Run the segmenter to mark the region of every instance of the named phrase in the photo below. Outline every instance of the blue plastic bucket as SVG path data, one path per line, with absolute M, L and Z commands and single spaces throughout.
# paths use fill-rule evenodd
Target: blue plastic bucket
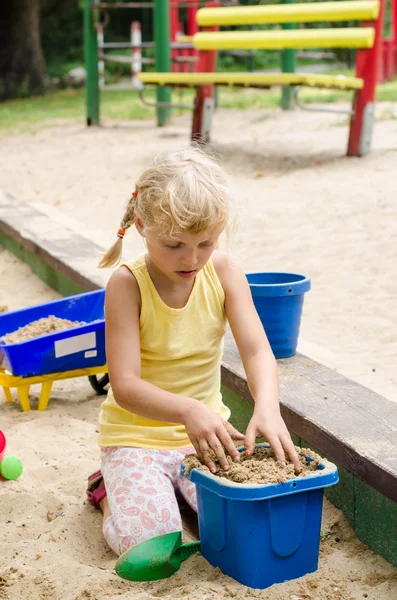
M 304 297 L 304 293 L 310 290 L 311 285 L 310 278 L 302 274 L 278 272 L 260 272 L 246 274 L 255 306 L 264 328 L 273 352 L 276 358 L 284 358 L 296 354 Z
M 246 586 L 263 589 L 274 584 L 301 577 L 317 569 L 319 552 L 323 495 L 324 488 L 338 483 L 337 467 L 324 459 L 319 468 L 306 476 L 289 480 L 284 483 L 259 485 L 234 483 L 198 469 L 189 472 L 182 462 L 181 474 L 196 484 L 201 552 L 209 563 Z M 269 447 L 263 444 L 256 447 Z

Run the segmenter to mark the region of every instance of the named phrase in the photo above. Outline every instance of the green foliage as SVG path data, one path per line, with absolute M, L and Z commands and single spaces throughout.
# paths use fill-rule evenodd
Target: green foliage
M 41 41 L 45 58 L 52 67 L 51 75 L 56 76 L 62 75 L 59 65 L 63 62 L 83 65 L 83 23 L 82 0 L 40 0 Z M 148 9 L 125 9 L 119 10 L 115 9 L 101 15 L 106 22 L 105 33 L 106 41 L 117 41 L 128 40 L 130 35 L 130 23 L 134 20 L 141 21 L 144 40 L 152 40 L 151 27 L 152 11 Z
M 78 0 L 64 0 L 60 3 L 59 0 L 40 0 L 40 7 L 41 41 L 45 58 L 48 63 L 65 62 L 79 62 L 80 65 L 83 60 L 83 41 L 82 12 Z

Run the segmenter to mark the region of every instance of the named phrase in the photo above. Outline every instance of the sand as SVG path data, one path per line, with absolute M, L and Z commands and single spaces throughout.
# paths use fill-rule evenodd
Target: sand
M 243 451 L 237 460 L 233 460 L 230 456 L 226 456 L 230 468 L 226 470 L 222 469 L 219 462 L 216 458 L 215 453 L 210 450 L 210 455 L 216 466 L 216 470 L 215 477 L 233 482 L 239 484 L 256 484 L 281 483 L 297 477 L 304 477 L 315 471 L 322 462 L 321 458 L 318 454 L 307 448 L 301 448 L 296 446 L 300 461 L 300 472 L 295 472 L 293 464 L 288 456 L 286 458 L 286 463 L 283 467 L 276 459 L 274 452 L 271 448 L 255 448 L 252 455 L 246 456 Z M 193 469 L 198 469 L 207 474 L 211 474 L 207 466 L 203 465 L 195 453 L 186 456 L 184 460 L 188 473 Z M 306 460 L 306 457 L 311 460 Z
M 10 332 L 2 336 L 2 341 L 6 344 L 12 344 L 27 341 L 43 335 L 45 335 L 64 330 L 81 325 L 86 324 L 85 322 L 73 321 L 66 319 L 55 317 L 53 314 L 29 323 L 19 329 L 10 331 Z
M 313 290 L 306 295 L 300 341 L 301 351 L 396 401 L 397 322 L 395 301 L 397 289 L 396 199 L 397 120 L 384 117 L 396 113 L 396 106 L 379 106 L 372 154 L 360 160 L 343 157 L 347 133 L 344 116 L 330 114 L 219 110 L 214 119 L 214 149 L 220 154 L 236 197 L 241 225 L 230 250 L 246 270 L 292 270 L 312 276 Z M 311 575 L 261 591 L 247 589 L 213 568 L 199 554 L 190 558 L 173 578 L 162 581 L 135 584 L 119 579 L 113 572 L 115 557 L 102 538 L 100 514 L 85 503 L 85 478 L 98 467 L 97 422 L 100 401 L 85 378 L 55 383 L 47 411 L 22 413 L 17 402 L 7 406 L 0 391 L 0 427 L 7 435 L 9 452 L 21 457 L 25 470 L 19 481 L 1 482 L 0 533 L 1 547 L 0 598 L 39 600 L 106 600 L 114 597 L 123 600 L 241 598 L 271 600 L 391 600 L 397 597 L 397 570 L 360 543 L 340 512 L 325 502 L 319 571 Z M 188 116 L 175 118 L 170 126 L 158 131 L 152 122 L 106 123 L 104 128 L 87 130 L 82 122 L 57 123 L 39 131 L 1 138 L 0 189 L 53 213 L 62 222 L 104 245 L 113 243 L 122 211 L 137 177 L 159 151 L 187 146 Z M 8 252 L 0 251 L 1 306 L 10 310 L 59 298 Z M 142 250 L 140 239 L 129 232 L 125 239 L 127 257 Z M 190 519 L 185 539 L 194 537 L 194 520 Z M 38 389 L 32 390 L 31 407 L 37 407 Z
M 372 154 L 360 159 L 344 157 L 347 138 L 346 116 L 340 114 L 251 110 L 218 110 L 214 119 L 213 150 L 218 153 L 228 174 L 237 203 L 240 228 L 229 249 L 246 271 L 277 270 L 305 273 L 312 278 L 312 290 L 306 294 L 299 346 L 302 352 L 393 400 L 397 400 L 397 242 L 397 178 L 394 173 L 397 162 L 397 104 L 378 104 Z M 1 138 L 0 189 L 26 202 L 40 205 L 58 215 L 59 223 L 71 224 L 83 234 L 106 246 L 114 242 L 123 210 L 136 180 L 158 152 L 184 147 L 188 144 L 190 117 L 175 117 L 170 125 L 162 129 L 156 128 L 153 120 L 123 123 L 105 121 L 103 128 L 86 128 L 83 122 L 62 122 L 36 132 Z M 144 250 L 139 236 L 129 230 L 125 238 L 126 258 Z
M 0 599 L 21 600 L 152 600 L 159 598 L 166 600 L 254 599 L 267 600 L 390 600 L 397 597 L 397 570 L 371 551 L 357 539 L 341 512 L 326 501 L 323 513 L 322 534 L 319 570 L 298 580 L 276 585 L 266 590 L 253 590 L 239 584 L 213 567 L 199 554 L 189 558 L 173 578 L 157 582 L 133 583 L 119 579 L 113 571 L 116 557 L 103 540 L 100 514 L 85 502 L 85 477 L 97 469 L 99 461 L 97 417 L 101 400 L 95 395 L 86 378 L 55 382 L 48 408 L 43 414 L 35 410 L 23 414 L 17 401 L 10 405 L 5 404 L 4 397 L 0 391 L 0 427 L 7 435 L 8 453 L 18 455 L 24 463 L 24 474 L 16 481 L 0 481 L 0 536 L 1 542 Z M 39 302 L 50 301 L 58 296 L 33 275 L 28 267 L 18 261 L 8 252 L 0 250 L 0 272 L 2 283 L 1 303 L 7 303 L 10 310 Z M 185 513 L 185 541 L 197 537 L 197 524 L 191 513 Z M 32 388 L 31 407 L 37 408 L 38 386 Z

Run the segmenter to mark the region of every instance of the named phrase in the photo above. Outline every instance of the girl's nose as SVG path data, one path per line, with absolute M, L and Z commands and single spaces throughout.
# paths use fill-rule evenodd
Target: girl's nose
M 185 265 L 193 267 L 196 265 L 197 261 L 197 252 L 194 250 L 189 251 L 185 252 L 182 258 L 182 263 Z

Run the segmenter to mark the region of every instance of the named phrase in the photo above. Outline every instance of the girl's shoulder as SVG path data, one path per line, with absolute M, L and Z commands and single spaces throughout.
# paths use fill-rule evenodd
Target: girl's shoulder
M 230 255 L 225 252 L 218 250 L 214 250 L 212 257 L 212 262 L 216 273 L 222 286 L 224 289 L 233 274 L 234 270 L 239 268 L 236 262 L 232 259 Z
M 122 265 L 113 272 L 106 286 L 106 295 L 107 299 L 113 299 L 117 302 L 123 301 L 121 302 L 127 301 L 130 303 L 135 303 L 140 307 L 141 299 L 139 285 L 134 275 L 126 265 Z

